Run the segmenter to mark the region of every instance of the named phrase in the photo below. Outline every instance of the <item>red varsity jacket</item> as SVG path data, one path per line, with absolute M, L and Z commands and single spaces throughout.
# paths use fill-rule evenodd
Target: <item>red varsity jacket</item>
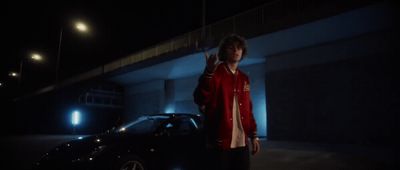
M 251 101 L 249 79 L 247 75 L 238 69 L 233 75 L 226 63 L 220 63 L 217 67 L 214 73 L 208 73 L 205 71 L 201 76 L 198 84 L 194 92 L 194 100 L 204 114 L 205 118 L 205 128 L 207 135 L 209 144 L 215 147 L 225 150 L 230 149 L 232 134 L 233 118 L 232 120 L 233 102 L 234 94 L 237 98 L 240 112 L 242 125 L 245 132 L 246 138 L 248 137 L 252 138 L 256 137 L 256 123 L 252 111 L 252 105 Z M 246 140 L 246 144 L 248 144 L 248 140 Z

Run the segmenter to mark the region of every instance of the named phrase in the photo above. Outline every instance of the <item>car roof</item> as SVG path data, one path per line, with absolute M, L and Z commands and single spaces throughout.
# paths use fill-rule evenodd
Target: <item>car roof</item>
M 159 113 L 155 114 L 147 114 L 142 116 L 155 117 L 161 116 L 163 117 L 165 116 L 169 118 L 180 117 L 199 117 L 202 115 L 191 113 Z

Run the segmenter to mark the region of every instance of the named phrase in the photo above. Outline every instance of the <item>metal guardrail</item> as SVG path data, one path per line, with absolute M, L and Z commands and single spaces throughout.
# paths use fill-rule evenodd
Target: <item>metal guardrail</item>
M 318 14 L 325 15 L 337 12 L 340 7 L 351 6 L 353 2 L 354 4 L 367 3 L 360 0 L 351 2 L 341 1 L 331 2 L 324 0 L 277 0 L 265 4 L 261 6 L 244 12 L 209 25 L 206 26 L 205 31 L 205 37 L 201 36 L 202 27 L 200 28 L 156 45 L 130 55 L 126 57 L 104 65 L 104 73 L 132 64 L 157 56 L 175 51 L 182 48 L 194 47 L 198 47 L 199 44 L 204 43 L 205 39 L 210 40 L 212 44 L 217 44 L 216 40 L 218 40 L 231 33 L 237 33 L 247 38 L 254 37 L 261 34 L 271 32 L 277 30 L 287 23 L 291 23 L 295 22 L 300 23 L 316 18 L 314 11 L 318 11 Z M 317 10 L 319 6 L 321 10 Z

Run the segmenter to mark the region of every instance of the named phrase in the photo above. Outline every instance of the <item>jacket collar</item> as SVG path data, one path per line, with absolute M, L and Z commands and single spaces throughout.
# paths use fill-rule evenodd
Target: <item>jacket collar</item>
M 229 67 L 225 61 L 223 64 L 226 72 L 233 75 L 238 75 L 239 69 L 237 68 L 234 74 Z

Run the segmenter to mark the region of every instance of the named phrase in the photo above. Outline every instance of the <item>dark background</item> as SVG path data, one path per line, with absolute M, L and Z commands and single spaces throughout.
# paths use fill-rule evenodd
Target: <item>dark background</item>
M 6 134 L 21 133 L 56 133 L 63 132 L 70 127 L 69 117 L 63 125 L 60 121 L 64 115 L 58 112 L 66 112 L 67 106 L 73 105 L 77 95 L 69 92 L 74 91 L 81 92 L 73 87 L 65 92 L 45 94 L 22 100 L 20 98 L 38 90 L 54 84 L 56 75 L 56 60 L 60 34 L 60 30 L 63 29 L 60 57 L 59 80 L 61 81 L 141 50 L 193 30 L 201 28 L 202 24 L 202 0 L 196 0 L 192 1 L 175 0 L 171 1 L 144 1 L 140 2 L 134 1 L 7 1 L 3 2 L 1 13 L 2 23 L 1 32 L 2 50 L 0 66 L 0 101 L 2 108 L 1 115 L 3 120 L 1 131 Z M 271 0 L 221 0 L 219 1 L 206 1 L 206 25 L 244 11 L 254 8 Z M 72 22 L 79 19 L 88 24 L 91 33 L 83 35 L 74 30 Z M 91 121 L 100 122 L 105 122 L 102 130 L 110 126 L 109 119 L 115 119 L 115 115 L 92 116 Z M 29 60 L 30 52 L 37 52 L 43 55 L 45 61 L 41 63 L 34 63 Z M 19 85 L 18 79 L 8 76 L 10 71 L 19 72 L 21 60 L 24 60 L 22 79 Z M 112 114 L 120 110 L 103 110 L 104 113 Z M 55 102 L 61 99 L 66 102 Z M 103 120 L 95 120 L 95 117 Z M 96 124 L 97 127 L 103 127 Z

